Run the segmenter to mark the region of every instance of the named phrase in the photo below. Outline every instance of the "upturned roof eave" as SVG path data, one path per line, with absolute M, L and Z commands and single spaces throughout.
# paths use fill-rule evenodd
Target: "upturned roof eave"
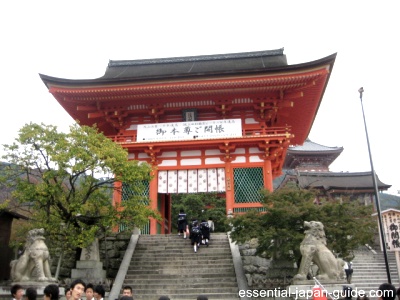
M 287 152 L 291 155 L 308 155 L 323 154 L 327 154 L 331 155 L 338 154 L 342 153 L 344 149 L 343 147 L 339 147 L 330 149 L 318 150 L 298 150 L 290 149 L 290 147 L 289 147 Z

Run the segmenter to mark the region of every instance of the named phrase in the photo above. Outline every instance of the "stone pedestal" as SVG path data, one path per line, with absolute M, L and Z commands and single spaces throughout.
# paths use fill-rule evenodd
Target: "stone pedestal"
M 287 287 L 287 294 L 293 299 L 305 300 L 308 299 L 313 299 L 313 289 L 316 285 L 314 280 L 305 280 L 301 281 L 296 281 L 291 285 Z M 349 284 L 343 280 L 339 282 L 335 281 L 326 281 L 320 282 L 323 287 L 331 296 L 326 298 L 331 299 L 342 299 L 343 286 L 351 287 L 353 290 L 352 294 L 355 299 L 357 291 L 353 289 L 355 288 L 353 284 Z
M 104 263 L 100 262 L 99 245 L 98 239 L 95 240 L 89 247 L 82 249 L 80 260 L 76 262 L 76 269 L 71 269 L 71 280 L 80 279 L 84 280 L 86 283 L 90 283 L 95 284 L 104 283 L 106 279 L 106 272 L 103 268 L 103 264 Z
M 106 272 L 103 268 L 103 263 L 99 261 L 87 260 L 86 260 L 77 261 L 76 265 L 76 269 L 72 269 L 71 272 L 71 279 L 72 281 L 76 279 L 81 279 L 88 283 L 94 283 L 92 284 L 102 283 L 105 281 L 106 277 Z

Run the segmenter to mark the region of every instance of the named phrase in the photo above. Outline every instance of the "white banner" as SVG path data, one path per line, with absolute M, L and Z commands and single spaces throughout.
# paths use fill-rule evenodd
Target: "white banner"
M 382 218 L 383 222 L 382 222 L 386 237 L 386 247 L 387 251 L 400 251 L 400 211 L 395 209 L 389 209 L 382 212 L 381 213 Z
M 165 141 L 180 140 L 208 139 L 212 139 L 234 137 L 242 137 L 242 132 L 241 119 L 221 119 L 223 120 L 203 121 L 167 123 L 143 124 L 137 126 L 137 142 Z

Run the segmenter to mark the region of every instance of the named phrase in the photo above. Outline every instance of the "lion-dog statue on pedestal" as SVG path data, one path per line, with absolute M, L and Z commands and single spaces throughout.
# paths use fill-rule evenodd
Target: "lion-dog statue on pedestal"
M 300 249 L 302 256 L 300 267 L 297 274 L 294 276 L 294 280 L 307 280 L 307 276 L 312 262 L 316 264 L 319 269 L 317 278 L 320 280 L 327 280 L 338 281 L 342 279 L 343 269 L 343 260 L 336 258 L 326 245 L 326 238 L 323 223 L 316 221 L 309 221 L 311 222 L 304 221 L 305 233 L 305 237 L 300 245 Z
M 50 265 L 49 261 L 50 257 L 49 250 L 45 243 L 44 230 L 43 228 L 39 229 L 33 229 L 28 232 L 26 240 L 24 252 L 19 258 L 18 260 L 14 260 L 10 262 L 11 270 L 11 279 L 15 282 L 31 281 L 44 282 L 56 282 L 57 280 L 51 276 Z

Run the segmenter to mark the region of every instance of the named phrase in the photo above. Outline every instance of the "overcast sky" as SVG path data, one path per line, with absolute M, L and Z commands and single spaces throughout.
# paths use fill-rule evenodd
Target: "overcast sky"
M 400 190 L 399 129 L 399 56 L 400 50 L 399 33 L 400 29 L 399 6 L 395 1 L 240 1 L 99 1 L 2 1 L 0 5 L 0 45 L 1 62 L 0 77 L 1 89 L 0 144 L 12 143 L 22 125 L 32 122 L 55 125 L 65 132 L 73 121 L 51 95 L 39 77 L 39 73 L 56 77 L 72 79 L 91 79 L 103 76 L 109 60 L 127 60 L 247 52 L 283 48 L 289 64 L 297 64 L 315 60 L 337 53 L 337 57 L 329 83 L 309 137 L 313 141 L 322 145 L 344 147 L 344 151 L 331 166 L 331 171 L 360 172 L 371 170 L 358 90 L 362 85 L 365 89 L 363 100 L 375 171 L 383 182 L 393 186 L 389 193 L 396 193 Z

